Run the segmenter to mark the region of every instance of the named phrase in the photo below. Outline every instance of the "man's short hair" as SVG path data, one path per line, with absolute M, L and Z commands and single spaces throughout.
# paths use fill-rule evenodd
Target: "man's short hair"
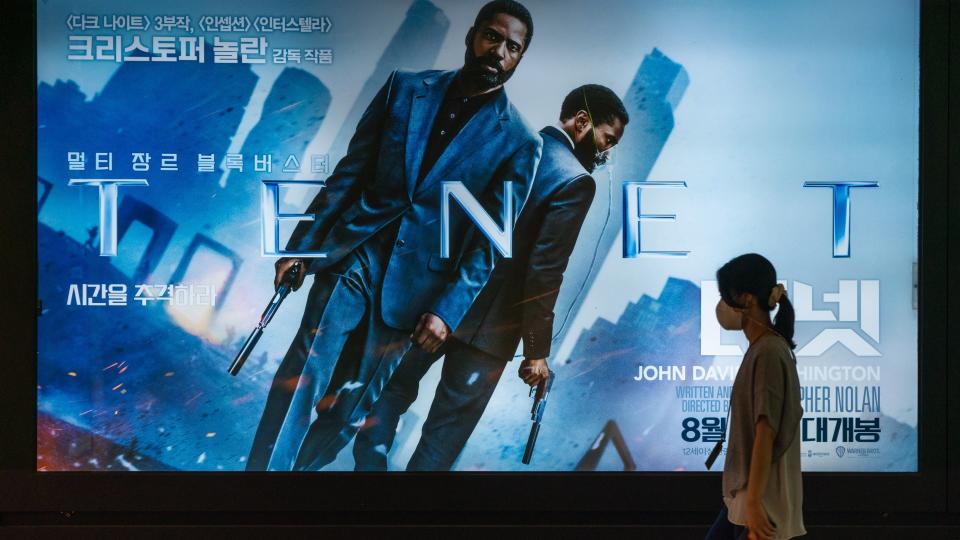
M 602 124 L 612 124 L 615 118 L 619 118 L 625 127 L 629 121 L 629 116 L 620 98 L 611 90 L 605 86 L 594 84 L 587 84 L 575 89 L 568 94 L 561 105 L 560 121 L 564 121 L 576 115 L 579 110 L 586 110 L 591 116 L 595 126 Z
M 483 22 L 492 20 L 496 15 L 501 13 L 515 17 L 525 25 L 527 30 L 523 46 L 523 52 L 526 52 L 532 39 L 534 30 L 532 17 L 528 9 L 519 2 L 512 0 L 493 0 L 484 5 L 477 14 L 473 27 L 478 28 Z

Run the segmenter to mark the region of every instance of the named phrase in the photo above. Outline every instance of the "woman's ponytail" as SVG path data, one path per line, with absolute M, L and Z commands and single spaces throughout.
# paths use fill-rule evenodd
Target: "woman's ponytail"
M 793 339 L 795 328 L 795 311 L 791 303 L 785 293 L 778 300 L 779 309 L 774 319 L 774 330 L 784 338 L 792 349 L 796 349 L 796 344 Z

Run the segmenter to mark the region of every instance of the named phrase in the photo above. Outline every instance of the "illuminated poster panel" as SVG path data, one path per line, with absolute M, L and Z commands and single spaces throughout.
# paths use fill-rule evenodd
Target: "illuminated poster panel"
M 702 471 L 704 459 L 723 432 L 731 385 L 747 343 L 742 335 L 721 330 L 714 317 L 717 267 L 738 254 L 757 251 L 772 261 L 796 309 L 796 351 L 802 391 L 802 461 L 804 471 L 900 472 L 917 470 L 918 5 L 902 1 L 708 2 L 526 1 L 537 31 L 504 89 L 513 111 L 503 126 L 556 127 L 565 96 L 583 84 L 604 85 L 621 98 L 630 119 L 606 163 L 591 174 L 595 191 L 579 232 L 574 225 L 554 236 L 576 241 L 558 292 L 547 360 L 555 375 L 530 463 L 522 464 L 534 402 L 517 373 L 524 346 L 502 370 L 460 370 L 461 388 L 496 388 L 451 468 L 456 471 Z M 484 2 L 443 0 L 327 2 L 142 2 L 49 0 L 38 4 L 38 238 L 40 315 L 38 319 L 38 471 L 123 470 L 241 471 L 251 468 L 251 448 L 272 387 L 298 388 L 310 381 L 276 374 L 305 313 L 313 277 L 285 299 L 236 377 L 226 372 L 273 295 L 274 264 L 294 230 L 317 210 L 308 206 L 334 190 L 351 143 L 370 103 L 385 102 L 425 130 L 375 143 L 403 169 L 423 156 L 404 144 L 429 130 L 436 114 L 401 101 L 401 93 L 437 69 L 436 81 L 464 65 L 465 37 Z M 511 240 L 503 218 L 514 215 L 471 190 L 465 171 L 453 164 L 422 205 L 446 211 L 429 242 L 384 247 L 430 263 L 403 284 L 412 291 L 420 279 L 460 280 L 462 225 L 503 252 Z M 350 470 L 369 462 L 402 472 L 414 454 L 445 366 L 441 360 L 426 369 L 414 401 L 398 420 L 376 415 L 347 419 L 365 440 L 358 450 L 352 437 L 319 471 Z M 485 166 L 519 160 L 483 146 L 495 137 L 466 122 L 454 140 L 467 162 L 484 151 Z M 368 387 L 345 375 L 344 384 L 319 390 L 309 422 L 324 404 Z M 359 228 L 373 208 L 356 203 L 335 215 Z M 502 182 L 517 178 L 495 177 L 498 202 L 519 200 Z M 347 308 L 335 303 L 326 309 L 340 317 Z

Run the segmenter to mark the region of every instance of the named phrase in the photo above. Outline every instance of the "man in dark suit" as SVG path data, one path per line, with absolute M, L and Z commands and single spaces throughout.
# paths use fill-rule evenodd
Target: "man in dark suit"
M 247 470 L 317 470 L 331 461 L 358 429 L 400 360 L 413 343 L 426 351 L 435 352 L 460 322 L 491 273 L 500 252 L 474 226 L 465 212 L 450 211 L 448 230 L 452 245 L 450 257 L 439 256 L 442 181 L 461 181 L 489 215 L 500 216 L 509 202 L 517 215 L 527 198 L 543 143 L 508 100 L 502 86 L 516 68 L 530 42 L 534 28 L 528 10 L 513 0 L 494 0 L 483 7 L 466 36 L 465 66 L 457 71 L 394 72 L 364 113 L 346 153 L 306 212 L 315 219 L 297 224 L 286 250 L 299 256 L 277 261 L 275 286 L 294 264 L 315 275 L 300 327 L 274 378 L 247 463 Z M 307 252 L 325 252 L 324 258 L 304 258 Z M 512 182 L 513 192 L 506 200 L 505 182 Z
M 572 91 L 562 103 L 559 126 L 546 127 L 540 132 L 544 141 L 543 152 L 531 193 L 514 231 L 514 258 L 499 260 L 493 274 L 453 336 L 439 353 L 412 350 L 406 355 L 358 435 L 354 448 L 357 471 L 385 471 L 399 418 L 417 398 L 419 382 L 435 360 L 445 353 L 441 378 L 418 444 L 406 470 L 450 470 L 479 420 L 508 361 L 512 359 L 522 339 L 524 358 L 517 373 L 527 384 L 535 385 L 548 376 L 547 358 L 550 352 L 555 305 L 567 263 L 596 190 L 590 171 L 606 160 L 607 153 L 620 140 L 629 117 L 621 101 L 610 89 L 599 85 L 586 85 Z

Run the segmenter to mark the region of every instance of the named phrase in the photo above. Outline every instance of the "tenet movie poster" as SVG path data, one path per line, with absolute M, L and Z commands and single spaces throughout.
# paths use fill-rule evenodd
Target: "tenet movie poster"
M 716 318 L 718 267 L 739 254 L 759 253 L 771 261 L 796 313 L 795 353 L 803 415 L 799 429 L 803 471 L 888 473 L 918 470 L 918 193 L 919 5 L 910 1 L 528 0 L 485 14 L 483 0 L 148 2 L 46 0 L 37 4 L 38 214 L 37 470 L 42 471 L 566 471 L 703 472 L 705 458 L 726 433 L 732 384 L 748 344 L 742 332 L 722 330 Z

